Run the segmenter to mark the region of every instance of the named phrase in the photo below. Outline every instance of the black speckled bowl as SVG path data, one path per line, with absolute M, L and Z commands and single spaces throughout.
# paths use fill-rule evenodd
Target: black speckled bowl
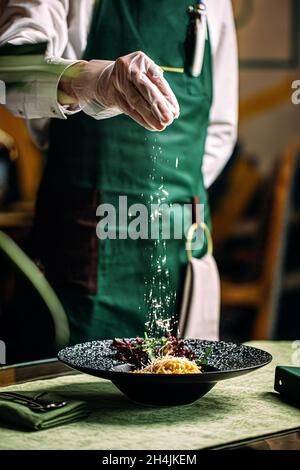
M 212 389 L 217 382 L 251 372 L 270 363 L 273 357 L 263 350 L 247 346 L 223 342 L 217 342 L 189 339 L 185 343 L 195 351 L 198 357 L 203 357 L 210 346 L 211 352 L 208 358 L 208 365 L 204 367 L 204 372 L 200 374 L 166 375 L 152 374 L 134 374 L 130 371 L 134 368 L 128 364 L 122 363 L 116 359 L 115 352 L 110 349 L 111 340 L 89 342 L 66 348 L 60 351 L 58 355 L 59 360 L 71 367 L 85 373 L 110 380 L 114 383 L 117 388 L 133 401 L 149 405 L 162 405 L 167 406 L 188 404 L 200 398 Z

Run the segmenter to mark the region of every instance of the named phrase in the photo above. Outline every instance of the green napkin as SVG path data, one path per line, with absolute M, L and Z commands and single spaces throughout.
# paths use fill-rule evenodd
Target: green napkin
M 6 424 L 14 428 L 20 428 L 34 431 L 43 430 L 58 426 L 67 424 L 86 417 L 90 414 L 86 403 L 82 401 L 65 399 L 55 393 L 46 393 L 42 398 L 48 399 L 48 398 L 54 401 L 67 401 L 67 403 L 64 407 L 45 412 L 38 412 L 30 409 L 26 406 L 12 401 L 7 401 L 0 398 L 0 424 Z M 39 393 L 35 392 L 22 392 L 22 395 L 32 398 L 38 397 Z

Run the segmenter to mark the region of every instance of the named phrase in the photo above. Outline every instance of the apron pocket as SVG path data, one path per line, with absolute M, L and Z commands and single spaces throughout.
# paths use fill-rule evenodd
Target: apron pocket
M 40 192 L 37 204 L 36 217 L 33 232 L 33 256 L 44 272 L 51 285 L 55 288 L 62 288 L 75 289 L 88 294 L 96 294 L 98 286 L 98 241 L 96 233 L 96 210 L 100 202 L 99 190 L 81 189 L 76 188 L 68 190 L 48 191 L 42 188 Z

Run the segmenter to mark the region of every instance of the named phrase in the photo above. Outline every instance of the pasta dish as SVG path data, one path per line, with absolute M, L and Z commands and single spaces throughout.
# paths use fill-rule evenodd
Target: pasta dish
M 166 374 L 197 374 L 202 372 L 201 367 L 197 366 L 196 361 L 191 361 L 184 357 L 177 357 L 168 355 L 161 358 L 156 359 L 147 366 L 141 369 L 139 369 L 132 372 L 137 373 L 143 373 Z
M 172 336 L 157 338 L 149 338 L 145 333 L 145 338 L 138 337 L 134 339 L 121 339 L 115 338 L 112 342 L 110 348 L 116 352 L 116 359 L 121 362 L 134 366 L 133 373 L 140 374 L 172 374 L 176 375 L 185 374 L 198 374 L 203 372 L 202 366 L 207 365 L 207 358 L 211 351 L 210 348 L 202 353 L 197 353 L 188 346 L 184 339 L 178 338 Z

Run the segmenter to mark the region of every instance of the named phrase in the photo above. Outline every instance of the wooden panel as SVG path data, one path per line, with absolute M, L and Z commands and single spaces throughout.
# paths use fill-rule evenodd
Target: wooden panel
M 15 369 L 13 368 L 6 368 L 4 369 L 0 369 L 0 387 L 3 386 L 14 384 L 16 381 L 15 373 Z

